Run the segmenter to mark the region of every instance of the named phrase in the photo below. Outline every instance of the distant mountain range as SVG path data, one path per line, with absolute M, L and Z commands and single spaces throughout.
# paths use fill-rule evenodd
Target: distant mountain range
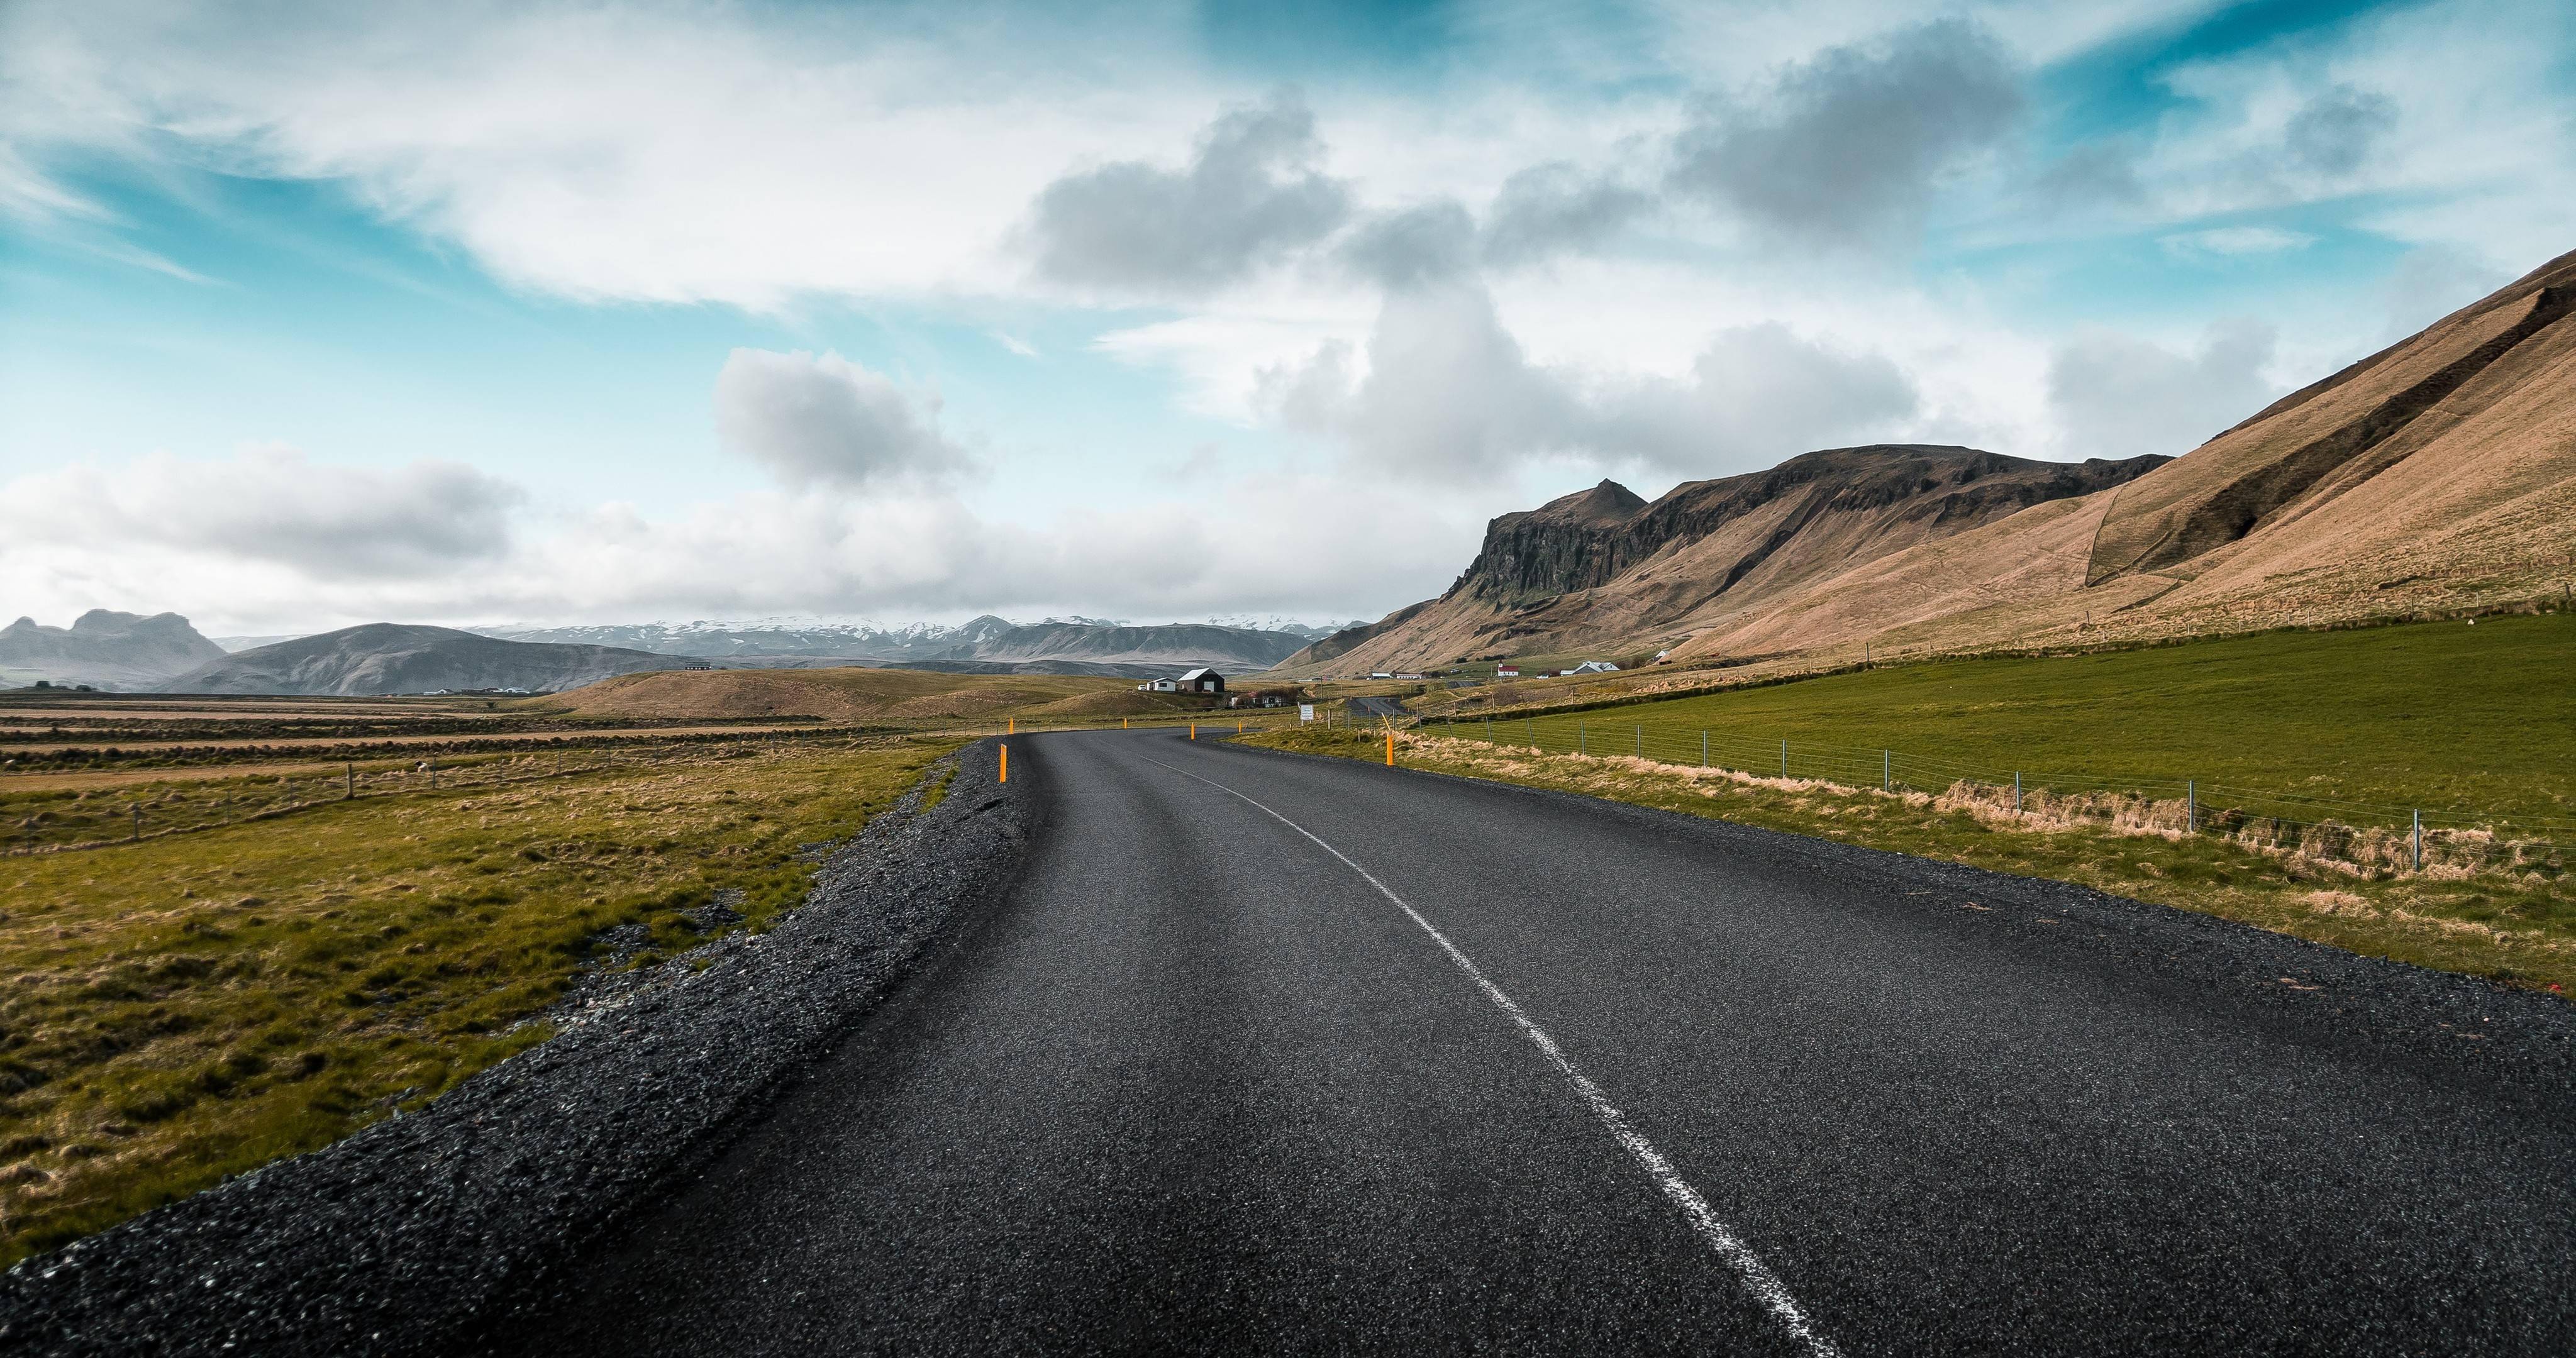
M 706 661 L 596 645 L 515 642 L 447 628 L 390 624 L 369 624 L 262 646 L 218 658 L 161 684 L 163 692 L 220 694 L 375 695 L 514 688 L 535 692 L 558 691 L 637 671 L 709 668 Z
M 634 671 L 720 667 L 888 666 L 973 674 L 1031 673 L 1151 678 L 1202 665 L 1233 675 L 1262 671 L 1329 631 L 1321 627 L 1257 628 L 1195 623 L 1134 626 L 1081 616 L 1022 625 L 990 614 L 953 627 L 925 624 L 890 628 L 867 622 L 793 618 L 483 630 L 374 623 L 311 636 L 204 638 L 175 613 L 150 617 L 96 610 L 64 630 L 23 619 L 0 633 L 0 684 L 23 685 L 40 679 L 112 690 L 313 695 L 386 694 L 497 688 L 555 691 Z
M 707 657 L 724 664 L 763 665 L 822 659 L 970 672 L 1135 673 L 1204 665 L 1232 674 L 1264 670 L 1330 630 L 1302 625 L 1293 630 L 1187 623 L 1134 626 L 1080 616 L 1025 625 L 987 614 L 953 627 L 923 624 L 887 629 L 871 623 L 786 619 L 747 621 L 596 625 L 539 629 L 493 629 L 488 635 L 519 641 L 604 645 L 665 654 Z
M 1291 677 L 1327 677 L 1473 660 L 1670 650 L 1673 660 L 1794 666 L 1886 656 L 2125 641 L 2557 604 L 2576 583 L 2576 254 L 2568 254 L 2395 345 L 2292 393 L 2179 457 L 2043 464 L 1966 448 L 1886 445 L 1803 454 L 1765 472 L 1681 485 L 1650 504 L 1611 482 L 1491 522 L 1481 552 L 1445 594 L 1317 642 L 1280 666 Z
M 186 618 L 172 612 L 148 616 L 95 609 L 80 616 L 69 629 L 39 625 L 25 616 L 0 631 L 0 686 L 23 686 L 40 680 L 63 685 L 86 684 L 109 691 L 145 689 L 224 656 L 224 649 L 195 631 Z

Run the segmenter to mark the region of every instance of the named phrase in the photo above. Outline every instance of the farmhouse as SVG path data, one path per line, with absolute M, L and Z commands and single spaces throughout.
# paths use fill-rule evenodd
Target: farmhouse
M 1212 669 L 1202 667 L 1190 670 L 1180 676 L 1176 682 L 1177 691 L 1186 693 L 1223 694 L 1225 690 L 1224 678 Z

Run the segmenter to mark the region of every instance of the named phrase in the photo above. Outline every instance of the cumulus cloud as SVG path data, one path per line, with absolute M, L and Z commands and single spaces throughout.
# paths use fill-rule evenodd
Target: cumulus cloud
M 824 486 L 852 488 L 904 481 L 931 482 L 974 467 L 974 457 L 939 428 L 941 402 L 936 393 L 911 393 L 888 378 L 834 353 L 783 352 L 737 348 L 720 371 L 715 388 L 715 419 L 719 440 L 727 450 L 758 463 L 792 488 Z
M 1343 224 L 1351 210 L 1351 189 L 1314 168 L 1324 152 L 1311 113 L 1294 96 L 1282 95 L 1261 106 L 1229 111 L 1207 128 L 1189 165 L 1175 170 L 1140 161 L 1117 162 L 1062 177 L 1040 192 L 1025 231 L 1041 276 L 1061 284 L 1158 295 L 1202 292 L 1240 280 L 1290 251 L 1317 242 Z
M 1714 104 L 1677 140 L 1670 184 L 1780 234 L 1848 242 L 1876 240 L 1911 230 L 1919 223 L 1939 182 L 1971 158 L 2000 144 L 2017 122 L 2024 104 L 2020 72 L 2010 53 L 1987 29 L 1966 20 L 1946 19 L 1898 31 L 1869 42 L 1832 48 L 1784 72 L 1764 99 Z
M 1710 338 L 1685 377 L 1593 379 L 1580 372 L 1533 361 L 1501 321 L 1489 294 L 1472 283 L 1390 294 L 1367 343 L 1364 366 L 1348 345 L 1326 344 L 1303 363 L 1271 366 L 1261 376 L 1257 402 L 1285 427 L 1344 441 L 1354 462 L 1370 471 L 1434 478 L 1496 479 L 1549 458 L 1691 476 L 1719 475 L 1759 466 L 1814 448 L 1881 435 L 1918 409 L 1919 397 L 1910 379 L 1883 355 L 1847 352 L 1769 323 L 1723 329 Z
M 384 469 L 315 463 L 295 448 L 271 445 L 246 448 L 227 460 L 191 461 L 155 453 L 118 473 L 83 465 L 17 478 L 0 495 L 0 536 L 22 544 L 190 551 L 352 577 L 377 578 L 462 569 L 502 557 L 511 545 L 511 518 L 525 495 L 506 481 L 455 462 L 426 460 Z
M 1558 161 L 1521 170 L 1504 182 L 1487 214 L 1481 251 L 1487 264 L 1506 268 L 1542 260 L 1555 255 L 1596 249 L 1653 208 L 1652 196 L 1609 175 L 1590 174 L 1569 163 Z
M 1601 440 L 1675 471 L 1702 476 L 1755 467 L 1813 449 L 1888 437 L 1897 424 L 1916 414 L 1922 401 L 1912 379 L 1883 354 L 1853 352 L 1801 336 L 1778 323 L 1759 323 L 1719 331 L 1696 358 L 1687 380 L 1632 383 L 1597 402 Z
M 2264 375 L 2273 356 L 2277 334 L 2269 324 L 2240 320 L 2212 328 L 2193 352 L 2184 353 L 2106 330 L 2084 334 L 2056 347 L 2047 375 L 2048 403 L 2060 427 L 2066 456 L 2120 458 L 2141 454 L 2181 455 L 2258 410 L 2283 389 Z
M 2284 145 L 2295 163 L 2325 177 L 2345 177 L 2359 170 L 2376 146 L 2397 124 L 2397 105 L 2388 96 L 2341 82 L 2310 100 L 2284 127 Z
M 1356 227 L 1340 245 L 1341 260 L 1361 277 L 1387 290 L 1409 290 L 1452 281 L 1474 269 L 1476 225 L 1464 207 L 1454 201 L 1443 200 L 1380 216 Z

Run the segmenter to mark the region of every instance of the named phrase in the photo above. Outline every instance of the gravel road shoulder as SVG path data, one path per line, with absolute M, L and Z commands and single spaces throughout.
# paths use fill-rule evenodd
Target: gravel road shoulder
M 805 904 L 764 935 L 731 935 L 647 971 L 584 983 L 555 1015 L 562 1033 L 471 1078 L 421 1112 L 380 1122 L 326 1149 L 280 1161 L 0 1274 L 0 1351 L 49 1355 L 206 1352 L 395 1354 L 452 1351 L 573 1249 L 742 1124 L 785 1079 L 821 1056 L 905 974 L 930 943 L 1009 884 L 1027 847 L 1029 817 L 1018 787 L 997 785 L 992 741 L 963 749 L 826 861 Z M 925 813 L 919 802 L 952 760 L 957 771 L 942 800 Z

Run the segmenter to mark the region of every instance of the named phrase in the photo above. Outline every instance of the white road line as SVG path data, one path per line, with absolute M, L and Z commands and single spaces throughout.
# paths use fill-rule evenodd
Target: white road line
M 1737 1273 L 1751 1293 L 1814 1358 L 1840 1358 L 1840 1352 L 1803 1311 L 1785 1284 L 1737 1234 L 1725 1224 L 1663 1154 L 1640 1133 L 1600 1087 L 1573 1063 L 1554 1039 L 1434 925 L 1365 868 L 1298 823 L 1237 789 L 1147 756 L 1148 761 L 1235 796 L 1281 822 L 1346 865 L 1389 900 L 1431 938 L 1498 1008 L 1502 1010 L 1567 1080 L 1616 1141 L 1625 1148 L 1707 1244 Z

